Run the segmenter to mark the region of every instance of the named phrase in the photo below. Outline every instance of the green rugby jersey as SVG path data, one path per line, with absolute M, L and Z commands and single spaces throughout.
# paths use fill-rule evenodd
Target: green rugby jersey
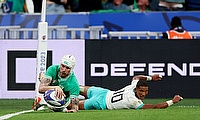
M 80 89 L 79 86 L 78 81 L 73 71 L 67 78 L 61 78 L 59 75 L 60 65 L 53 65 L 49 67 L 48 67 L 47 71 L 46 69 L 45 77 L 47 77 L 51 79 L 51 84 L 49 85 L 54 86 L 60 86 L 64 92 L 66 96 L 68 102 L 69 98 L 74 97 L 78 97 L 79 93 L 80 93 Z

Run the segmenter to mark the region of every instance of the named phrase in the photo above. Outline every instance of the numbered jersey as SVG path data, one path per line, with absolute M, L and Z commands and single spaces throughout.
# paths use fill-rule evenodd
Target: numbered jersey
M 136 83 L 137 85 L 138 80 L 133 80 L 131 85 L 129 85 L 117 91 L 110 91 L 107 93 L 106 100 L 106 104 L 108 109 L 139 109 L 145 104 L 140 100 L 135 96 L 134 88 L 135 89 L 136 87 Z

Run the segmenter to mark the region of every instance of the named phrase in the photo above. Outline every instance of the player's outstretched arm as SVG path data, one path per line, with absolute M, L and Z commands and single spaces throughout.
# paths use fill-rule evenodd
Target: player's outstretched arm
M 144 109 L 159 109 L 166 108 L 176 103 L 180 102 L 183 98 L 181 96 L 177 95 L 176 94 L 172 100 L 168 100 L 168 101 L 156 104 L 146 104 L 141 108 Z
M 133 77 L 132 80 L 142 80 L 153 81 L 157 81 L 161 80 L 162 76 L 158 74 L 155 74 L 151 76 L 139 75 Z

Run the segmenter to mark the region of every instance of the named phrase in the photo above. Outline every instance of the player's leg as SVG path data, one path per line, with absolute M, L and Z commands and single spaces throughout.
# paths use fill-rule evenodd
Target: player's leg
M 79 103 L 78 107 L 79 105 L 79 110 L 85 110 L 84 107 L 85 100 L 80 100 Z
M 91 86 L 80 86 L 80 95 L 84 96 L 86 100 L 88 98 L 87 93 L 87 92 L 90 87 Z
M 85 110 L 84 105 L 85 101 L 89 99 L 88 98 L 87 94 L 88 90 L 90 87 L 91 86 L 80 86 L 80 95 L 84 96 L 86 100 L 80 100 L 79 103 L 78 107 L 79 105 L 79 110 Z
M 99 87 L 93 87 L 95 86 L 90 87 L 86 86 L 87 87 L 83 87 L 85 88 L 83 92 L 82 90 L 82 94 L 86 92 L 88 93 L 86 94 L 88 99 L 87 99 L 83 101 L 79 101 L 79 109 L 82 110 L 91 110 L 95 109 L 100 110 L 105 110 L 106 108 L 106 103 L 105 101 L 107 92 L 110 90 Z

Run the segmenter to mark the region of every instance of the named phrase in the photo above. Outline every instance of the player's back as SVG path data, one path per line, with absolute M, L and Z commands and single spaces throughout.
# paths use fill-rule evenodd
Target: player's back
M 110 91 L 107 93 L 106 100 L 107 108 L 110 109 L 136 109 L 143 105 L 143 102 L 136 97 L 135 94 L 134 90 L 135 86 L 135 84 L 130 84 L 132 85 L 129 85 L 117 91 Z

